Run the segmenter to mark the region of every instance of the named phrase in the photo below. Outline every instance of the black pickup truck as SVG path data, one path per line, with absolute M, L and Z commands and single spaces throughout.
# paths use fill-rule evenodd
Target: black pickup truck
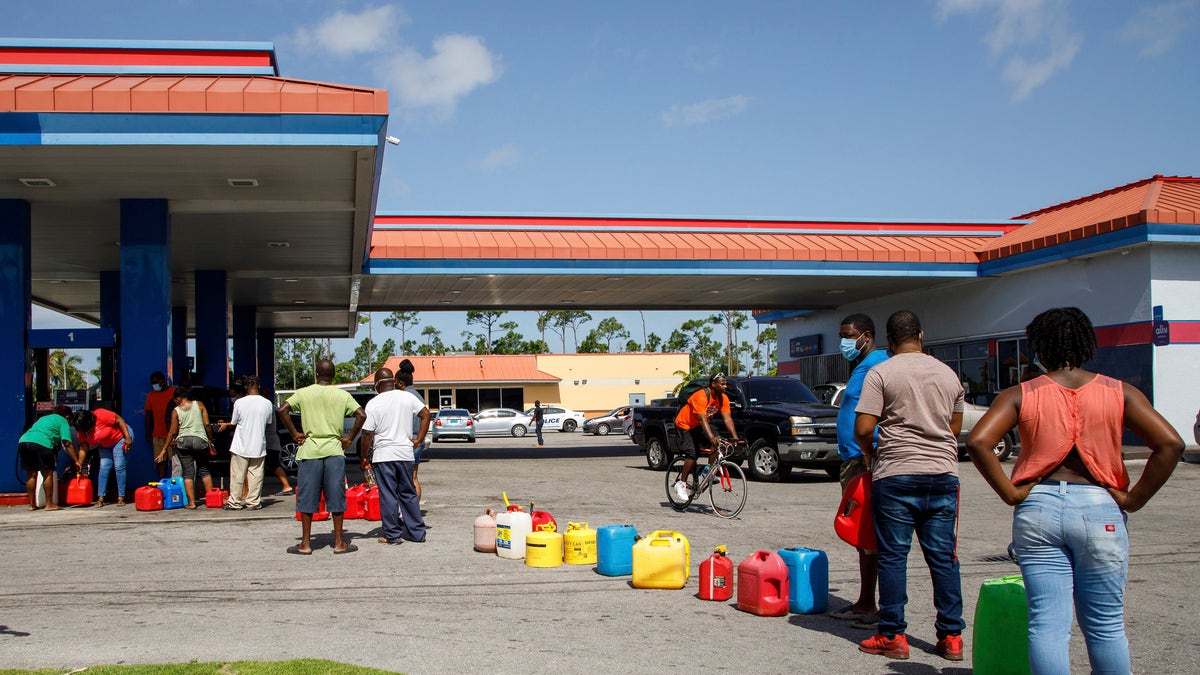
M 749 443 L 747 463 L 751 478 L 762 481 L 778 481 L 794 468 L 823 470 L 832 477 L 837 477 L 840 461 L 837 451 L 836 407 L 822 404 L 802 382 L 793 378 L 760 376 L 742 377 L 727 377 L 732 418 L 739 437 Z M 674 419 L 683 402 L 677 400 L 672 406 L 641 406 L 633 409 L 632 441 L 646 452 L 648 465 L 654 470 L 666 470 L 677 451 L 680 433 L 675 427 Z M 712 419 L 713 429 L 725 437 L 730 436 L 719 417 Z M 698 382 L 682 390 L 691 392 Z

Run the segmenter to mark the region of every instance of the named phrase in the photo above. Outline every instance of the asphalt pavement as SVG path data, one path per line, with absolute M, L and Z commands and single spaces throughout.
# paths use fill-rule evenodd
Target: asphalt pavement
M 982 580 L 1018 573 L 1004 555 L 1010 536 L 1011 514 L 967 462 L 960 465 L 963 482 L 959 545 L 965 605 L 967 661 L 953 664 L 933 654 L 934 618 L 928 573 L 916 545 L 910 559 L 908 613 L 911 660 L 902 662 L 858 652 L 856 644 L 871 633 L 821 614 L 765 618 L 737 610 L 736 603 L 698 600 L 697 565 L 720 543 L 736 563 L 757 550 L 801 546 L 826 550 L 830 561 L 829 607 L 839 609 L 858 594 L 856 555 L 831 530 L 839 486 L 822 473 L 797 472 L 780 484 L 751 483 L 746 508 L 736 520 L 722 520 L 701 506 L 679 514 L 666 503 L 663 473 L 647 470 L 643 457 L 623 438 L 550 433 L 545 448 L 534 448 L 532 439 L 485 438 L 474 444 L 438 443 L 421 469 L 430 532 L 426 544 L 380 545 L 378 523 L 347 520 L 347 533 L 361 549 L 348 555 L 333 555 L 330 522 L 314 523 L 316 553 L 306 557 L 284 553 L 300 537 L 291 497 L 270 497 L 257 513 L 215 510 L 138 512 L 131 506 L 29 512 L 23 507 L 0 508 L 0 534 L 6 543 L 0 562 L 0 668 L 71 668 L 100 664 L 324 658 L 411 673 L 487 672 L 640 673 L 692 670 L 780 673 L 965 673 L 971 671 L 972 619 Z M 1149 507 L 1129 517 L 1132 545 L 1126 610 L 1135 673 L 1200 673 L 1196 588 L 1200 570 L 1200 466 L 1183 463 Z M 504 491 L 512 502 L 550 511 L 560 524 L 585 520 L 592 528 L 627 522 L 644 535 L 659 529 L 680 531 L 691 541 L 691 577 L 683 591 L 634 589 L 628 577 L 603 577 L 590 565 L 538 568 L 472 551 L 474 519 L 488 507 L 500 509 Z M 1087 672 L 1086 653 L 1077 629 L 1071 643 L 1072 672 Z M 1135 480 L 1145 460 L 1130 460 Z

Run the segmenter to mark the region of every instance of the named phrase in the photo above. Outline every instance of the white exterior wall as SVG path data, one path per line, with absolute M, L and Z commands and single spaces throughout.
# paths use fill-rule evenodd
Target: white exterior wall
M 1154 406 L 1175 428 L 1189 445 L 1196 446 L 1192 429 L 1200 406 L 1200 344 L 1174 344 L 1154 348 L 1153 371 L 1155 386 Z M 1151 293 L 1154 305 L 1163 305 L 1165 321 L 1200 321 L 1200 254 L 1195 248 L 1175 247 L 1155 247 L 1153 251 Z
M 1025 333 L 1025 326 L 1040 312 L 1055 306 L 1076 306 L 1083 310 L 1097 327 L 1151 321 L 1153 305 L 1164 305 L 1165 319 L 1200 321 L 1200 259 L 1195 248 L 1179 246 L 1144 245 L 1083 259 L 1067 261 L 993 277 L 950 282 L 931 289 L 891 295 L 778 322 L 778 361 L 789 361 L 788 346 L 791 338 L 821 333 L 823 353 L 836 353 L 841 319 L 850 313 L 865 312 L 876 322 L 878 344 L 886 345 L 886 322 L 891 313 L 904 308 L 914 311 L 921 320 L 927 343 Z M 1189 444 L 1194 444 L 1193 429 L 1200 403 L 1200 344 L 1174 344 L 1155 348 L 1153 369 L 1155 406 Z
M 777 326 L 779 361 L 791 360 L 787 350 L 790 338 L 820 332 L 825 353 L 836 352 L 841 319 L 854 312 L 866 312 L 876 323 L 879 344 L 885 344 L 886 320 L 895 310 L 906 309 L 914 311 L 921 320 L 927 343 L 1006 334 L 1022 334 L 1029 321 L 1040 312 L 1055 306 L 1078 306 L 1099 326 L 1145 321 L 1151 318 L 1150 287 L 1145 281 L 1150 275 L 1149 247 L 1129 249 L 1129 254 L 1113 253 L 1086 260 L 1072 261 L 1000 276 L 950 282 L 931 289 L 882 297 L 802 317 L 780 321 Z

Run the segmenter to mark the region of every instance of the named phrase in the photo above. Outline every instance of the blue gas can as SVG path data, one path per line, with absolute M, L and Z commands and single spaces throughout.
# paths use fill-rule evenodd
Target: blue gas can
M 638 537 L 636 530 L 632 525 L 611 525 L 598 528 L 597 533 L 597 571 L 601 574 L 607 576 L 616 576 L 631 575 L 633 566 L 633 547 Z
M 168 479 L 161 479 L 158 486 L 163 494 L 163 510 L 177 509 L 186 506 L 188 502 L 182 477 L 176 477 Z
M 780 549 L 777 553 L 782 557 L 788 569 L 789 585 L 789 609 L 792 613 L 805 614 L 821 613 L 827 609 L 829 568 L 827 555 L 824 551 L 799 547 Z

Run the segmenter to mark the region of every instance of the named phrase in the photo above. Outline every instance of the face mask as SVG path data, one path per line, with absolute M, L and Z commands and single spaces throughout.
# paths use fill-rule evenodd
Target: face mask
M 162 389 L 162 385 L 160 384 L 154 384 L 153 383 L 152 388 L 155 392 L 161 391 Z
M 858 339 L 846 338 L 842 338 L 840 342 L 840 350 L 843 356 L 848 360 L 852 361 L 858 357 L 861 353 L 861 350 L 857 347 Z

